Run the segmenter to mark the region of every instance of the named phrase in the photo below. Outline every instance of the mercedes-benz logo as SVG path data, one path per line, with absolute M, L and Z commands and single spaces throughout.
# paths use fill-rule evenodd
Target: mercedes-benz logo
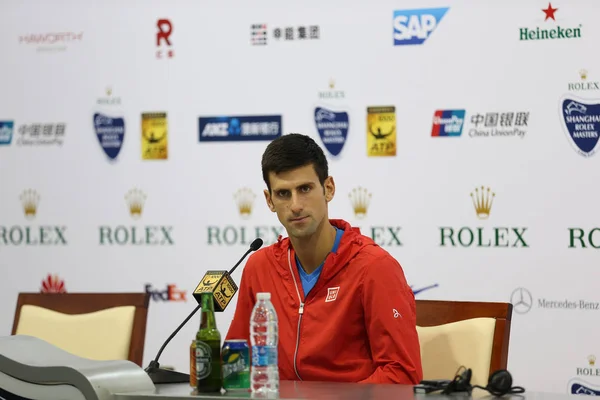
M 530 311 L 533 305 L 533 299 L 531 293 L 525 288 L 520 287 L 516 289 L 512 292 L 510 300 L 513 306 L 514 311 L 520 314 L 524 314 Z

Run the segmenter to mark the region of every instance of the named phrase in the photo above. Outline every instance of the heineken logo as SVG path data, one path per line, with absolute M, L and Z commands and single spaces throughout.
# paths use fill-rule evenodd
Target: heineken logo
M 551 40 L 556 39 L 566 39 L 581 38 L 582 34 L 581 32 L 582 28 L 581 24 L 575 27 L 567 27 L 556 24 L 555 13 L 560 9 L 556 8 L 553 8 L 551 3 L 549 3 L 547 8 L 541 10 L 545 15 L 544 21 L 546 25 L 542 27 L 538 26 L 534 28 L 519 28 L 519 41 Z

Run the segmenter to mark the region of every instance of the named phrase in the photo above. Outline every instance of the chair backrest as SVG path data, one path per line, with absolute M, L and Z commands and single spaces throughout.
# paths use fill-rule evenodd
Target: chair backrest
M 486 385 L 489 375 L 497 370 L 507 368 L 511 320 L 513 306 L 509 303 L 451 301 L 424 300 L 416 300 L 417 318 L 417 328 L 421 342 L 421 352 L 433 356 L 432 360 L 423 360 L 425 376 L 426 362 L 431 365 L 440 364 L 440 358 L 436 362 L 435 357 L 448 357 L 457 360 L 464 358 L 475 361 L 465 367 L 473 369 L 473 383 Z M 446 371 L 450 376 L 423 377 L 425 379 L 452 379 L 455 371 Z M 488 369 L 483 372 L 481 362 L 489 363 Z M 450 347 L 445 342 L 451 337 L 454 343 Z M 469 358 L 466 352 L 470 352 L 476 358 Z M 449 351 L 453 351 L 461 354 L 448 354 Z M 433 357 L 439 349 L 442 353 Z M 474 370 L 479 366 L 479 374 Z M 446 349 L 446 355 L 442 352 Z
M 142 367 L 147 317 L 150 295 L 146 293 L 19 293 L 12 331 L 13 335 L 20 334 L 38 337 L 64 350 L 85 358 L 96 359 L 126 359 Z

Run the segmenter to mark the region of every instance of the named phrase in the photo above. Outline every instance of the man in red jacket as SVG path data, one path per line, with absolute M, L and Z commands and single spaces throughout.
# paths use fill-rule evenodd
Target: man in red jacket
M 328 163 L 323 151 L 310 137 L 298 134 L 288 134 L 272 141 L 263 154 L 262 171 L 267 188 L 264 193 L 269 209 L 277 214 L 289 237 L 256 252 L 248 260 L 242 274 L 235 313 L 226 339 L 247 339 L 250 344 L 249 329 L 250 317 L 258 292 L 270 292 L 272 302 L 278 314 L 279 328 L 278 360 L 280 380 L 310 380 L 348 382 L 417 384 L 422 378 L 420 348 L 416 327 L 416 309 L 414 295 L 406 280 L 401 266 L 390 254 L 345 221 L 328 217 L 328 204 L 336 194 L 334 180 L 328 173 Z

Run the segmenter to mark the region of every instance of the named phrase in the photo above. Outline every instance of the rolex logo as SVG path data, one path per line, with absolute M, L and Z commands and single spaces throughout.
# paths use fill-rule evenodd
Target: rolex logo
M 595 365 L 596 357 L 594 355 L 590 355 L 587 357 L 588 361 L 588 362 L 590 366 L 594 366 Z
M 36 216 L 38 203 L 40 198 L 36 191 L 32 189 L 28 189 L 23 192 L 20 197 L 23 206 L 25 217 L 28 219 L 32 219 Z
M 328 90 L 324 91 L 319 91 L 318 94 L 319 98 L 324 99 L 340 99 L 345 98 L 345 92 L 340 90 L 335 90 L 335 85 L 336 87 L 335 79 L 331 78 L 328 83 Z
M 250 188 L 241 188 L 234 194 L 234 198 L 236 202 L 239 212 L 242 218 L 248 218 L 251 214 L 254 200 L 256 196 Z
M 106 90 L 106 95 L 109 96 L 112 94 L 112 88 L 109 86 L 107 86 L 105 92 Z
M 367 191 L 367 189 L 359 187 L 352 190 L 349 196 L 356 218 L 363 218 L 366 216 L 372 194 Z
M 482 185 L 480 188 L 476 188 L 475 191 L 471 193 L 473 203 L 478 219 L 487 219 L 490 213 L 495 193 L 491 192 L 489 187 L 485 189 Z
M 588 74 L 587 70 L 583 69 L 579 71 L 580 76 L 582 80 L 586 80 L 587 78 L 587 72 Z
M 141 190 L 137 189 L 132 189 L 125 195 L 125 199 L 127 203 L 129 208 L 130 214 L 134 219 L 139 219 L 141 216 L 144 203 L 146 196 Z

